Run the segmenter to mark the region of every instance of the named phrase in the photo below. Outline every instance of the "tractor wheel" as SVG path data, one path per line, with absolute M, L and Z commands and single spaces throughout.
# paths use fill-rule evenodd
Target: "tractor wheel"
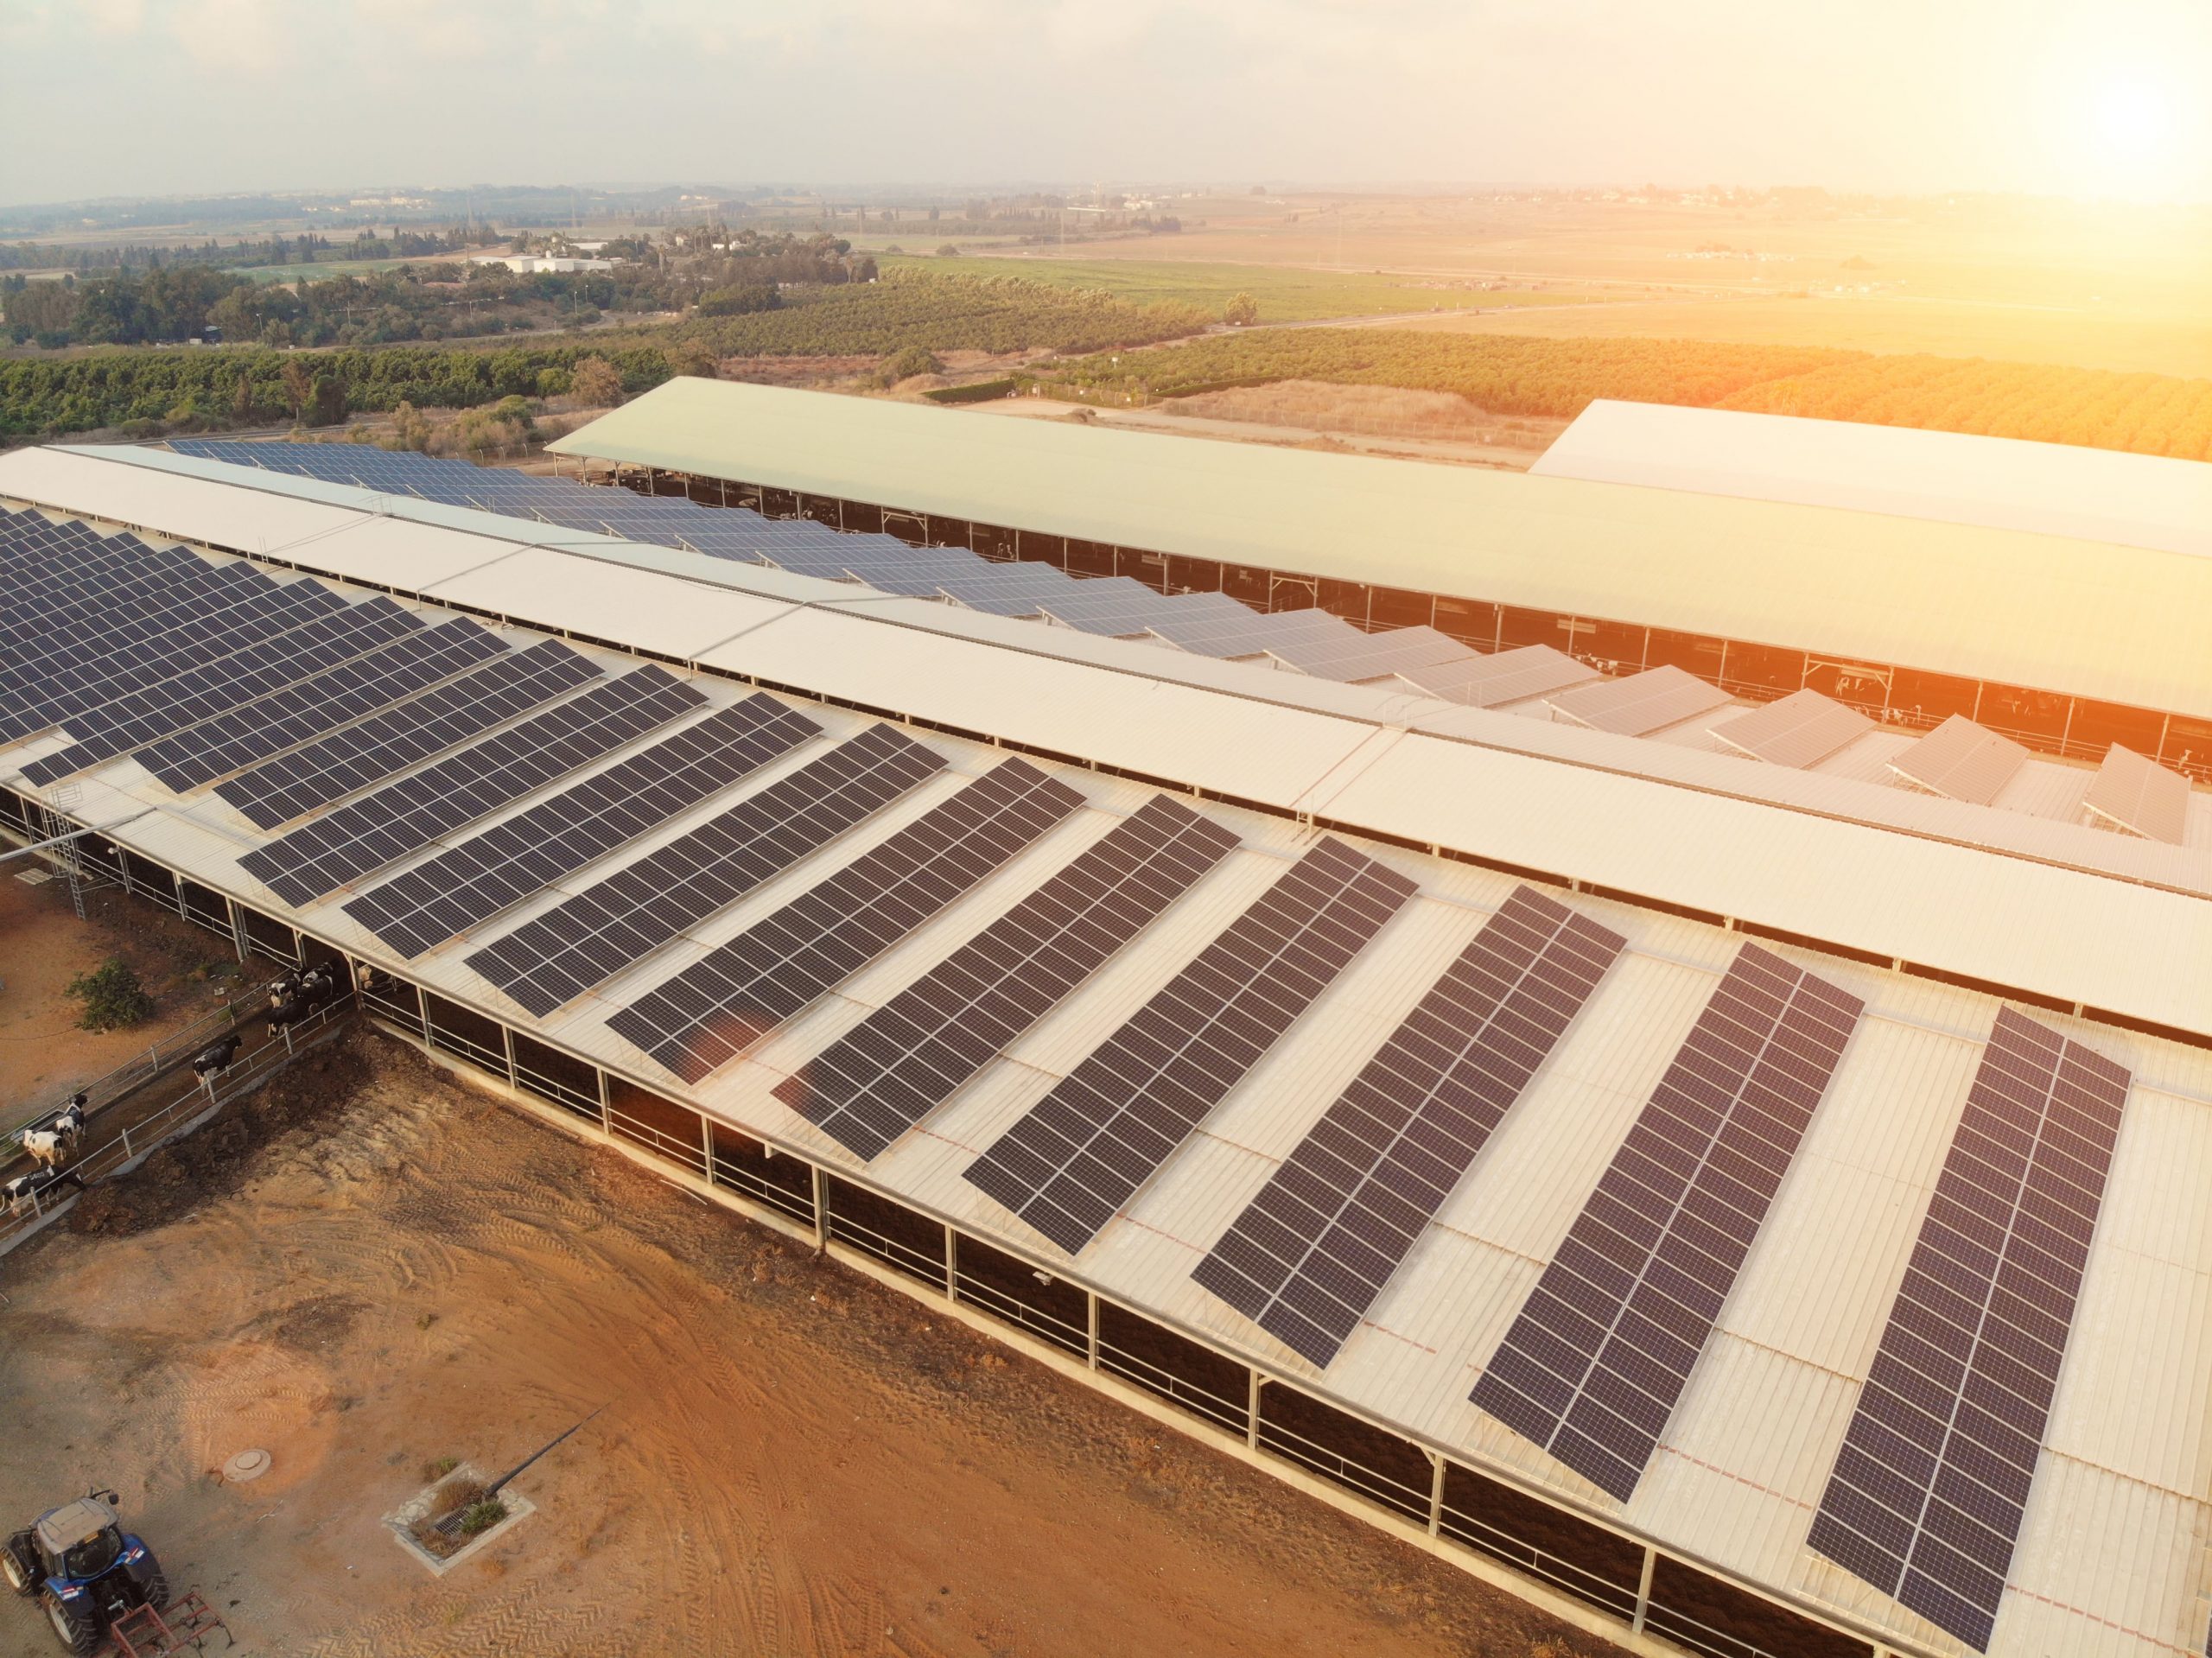
M 65 1601 L 49 1590 L 41 1596 L 56 1635 L 77 1658 L 88 1658 L 101 1643 L 104 1633 L 100 1619 L 88 1604 L 82 1605 Z
M 143 1604 L 150 1606 L 158 1613 L 166 1611 L 169 1603 L 169 1587 L 165 1575 L 154 1552 L 148 1548 L 145 1552 L 139 1580 L 143 1596 Z
M 0 1572 L 3 1572 L 9 1585 L 19 1596 L 29 1597 L 35 1593 L 40 1586 L 41 1576 L 36 1568 L 35 1533 L 26 1528 L 10 1536 L 0 1548 Z

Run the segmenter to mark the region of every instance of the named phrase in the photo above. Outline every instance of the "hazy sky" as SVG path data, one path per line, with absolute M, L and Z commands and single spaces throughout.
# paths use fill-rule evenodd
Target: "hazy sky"
M 1912 192 L 1964 187 L 2212 200 L 2212 0 L 0 0 L 0 201 L 375 185 L 598 181 L 1414 181 L 1790 182 Z

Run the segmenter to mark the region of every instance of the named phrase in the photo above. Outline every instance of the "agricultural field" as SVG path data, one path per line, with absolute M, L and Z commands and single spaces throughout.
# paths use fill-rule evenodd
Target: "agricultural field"
M 1256 329 L 1141 352 L 1093 356 L 1062 368 L 1052 379 L 1062 395 L 1121 404 L 1288 380 L 1453 393 L 1491 414 L 1571 418 L 1596 397 L 1744 410 L 2070 443 L 2187 459 L 2212 459 L 2212 379 L 1916 355 L 1875 355 L 1830 349 L 1632 339 L 1540 339 L 1357 328 Z
M 1380 272 L 1353 272 L 1267 265 L 1203 263 L 1164 259 L 1085 259 L 1027 249 L 1001 256 L 939 257 L 885 256 L 879 262 L 885 269 L 909 269 L 932 274 L 1020 277 L 1026 281 L 1104 292 L 1134 305 L 1172 304 L 1192 307 L 1219 321 L 1230 298 L 1241 293 L 1252 296 L 1262 324 L 1311 321 L 1356 316 L 1400 317 L 1423 312 L 1452 319 L 1503 308 L 1586 303 L 1608 297 L 1597 290 L 1547 287 L 1485 290 L 1476 279 Z
M 1185 210 L 1180 235 L 1069 245 L 1064 257 L 1087 264 L 1185 262 L 1340 274 L 1382 270 L 1406 277 L 1475 278 L 1565 287 L 1631 301 L 1632 304 L 1441 318 L 1409 326 L 1438 330 L 1655 338 L 1938 354 L 2193 376 L 2212 374 L 2212 208 L 2047 205 L 1975 197 L 1853 203 L 1810 192 L 1756 204 L 1608 201 L 1566 197 L 1301 195 L 1213 204 L 1205 217 Z M 1024 264 L 1063 257 L 1058 250 L 1027 250 Z M 1817 303 L 1773 303 L 1803 294 Z

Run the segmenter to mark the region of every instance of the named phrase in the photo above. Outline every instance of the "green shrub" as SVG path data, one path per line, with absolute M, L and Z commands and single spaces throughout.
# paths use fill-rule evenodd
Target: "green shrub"
M 79 1022 L 80 1029 L 102 1032 L 137 1024 L 154 1013 L 156 1005 L 132 968 L 119 957 L 110 957 L 88 972 L 72 979 L 64 993 L 84 1004 Z

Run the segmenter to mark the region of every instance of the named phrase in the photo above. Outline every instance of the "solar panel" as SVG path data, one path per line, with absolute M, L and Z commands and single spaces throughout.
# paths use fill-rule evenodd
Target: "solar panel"
M 2121 745 L 2113 745 L 2083 798 L 2083 807 L 2092 822 L 2100 822 L 2123 831 L 2180 846 L 2185 842 L 2190 788 L 2188 780 Z
M 2131 1078 L 2121 1066 L 2006 1007 L 2000 1012 L 1808 1538 L 1808 1546 L 1976 1648 L 1986 1648 L 2024 1511 Z
M 600 668 L 564 644 L 550 638 L 518 653 L 502 655 L 460 677 L 218 785 L 215 793 L 265 830 L 331 803 L 496 727 L 601 676 Z
M 130 641 L 64 639 L 65 657 L 48 666 L 10 670 L 11 674 L 28 673 L 33 684 L 4 688 L 22 692 L 19 710 L 0 719 L 0 737 L 27 735 L 130 693 L 186 674 L 342 607 L 347 601 L 312 580 L 278 584 L 247 569 L 246 578 L 216 578 L 229 583 L 227 601 L 212 600 L 205 605 L 167 607 L 159 629 Z
M 1040 612 L 1047 620 L 1076 630 L 1109 637 L 1129 637 L 1143 633 L 1157 620 L 1192 613 L 1221 614 L 1225 607 L 1245 608 L 1219 594 L 1165 596 L 1128 577 L 1116 577 L 1077 582 L 1070 590 L 1040 601 Z
M 944 909 L 1080 807 L 1082 796 L 1024 760 L 1011 758 L 868 853 L 609 1020 L 609 1026 L 671 1071 L 695 1083 Z
M 1473 1403 L 1624 1502 L 1633 1495 L 1860 1013 L 1860 1001 L 1761 948 L 1744 945 L 1471 1393 Z
M 944 767 L 943 758 L 888 726 L 876 726 L 468 957 L 469 965 L 531 1013 L 542 1016 L 619 972 L 830 842 Z
M 303 905 L 430 842 L 705 703 L 704 693 L 657 666 L 647 665 L 587 691 L 309 823 L 238 860 L 241 867 L 295 906 Z
M 23 777 L 41 786 L 131 750 L 138 749 L 295 683 L 304 674 L 353 659 L 423 627 L 421 619 L 387 599 L 379 597 L 345 608 L 215 662 L 200 672 L 164 682 L 70 718 L 71 746 L 24 767 Z
M 871 1159 L 942 1103 L 1219 862 L 1237 844 L 1235 834 L 1163 795 L 1157 796 L 1024 900 L 775 1089 L 776 1096 L 863 1159 Z
M 1887 763 L 1890 769 L 1908 784 L 1930 793 L 1974 804 L 1991 804 L 2026 762 L 2030 752 L 2020 745 L 1955 714 Z
M 1071 1254 L 1080 1252 L 1416 891 L 1414 882 L 1332 837 L 1324 837 L 1158 994 L 969 1166 L 964 1178 Z
M 1490 708 L 1535 697 L 1598 677 L 1597 670 L 1549 645 L 1535 645 L 1503 651 L 1464 661 L 1396 670 L 1398 676 L 1427 694 L 1471 707 Z
M 1526 886 L 1517 887 L 1193 1270 L 1193 1279 L 1315 1364 L 1326 1368 L 1375 1302 L 1626 943 L 1621 936 Z
M 1384 677 L 1413 668 L 1436 667 L 1474 660 L 1475 653 L 1464 644 L 1425 626 L 1366 633 L 1356 631 L 1352 639 L 1333 638 L 1319 643 L 1300 640 L 1269 645 L 1267 654 L 1287 667 L 1315 677 L 1353 683 Z
M 1270 651 L 1300 651 L 1318 656 L 1328 650 L 1348 651 L 1366 637 L 1337 616 L 1316 608 L 1263 614 L 1237 605 L 1238 614 L 1173 616 L 1155 619 L 1147 630 L 1158 638 L 1192 653 L 1220 658 L 1256 656 Z
M 1549 707 L 1574 723 L 1616 734 L 1642 736 L 1675 725 L 1731 702 L 1729 694 L 1675 666 L 1669 665 L 1628 677 L 1550 695 L 1545 699 Z
M 1873 727 L 1872 721 L 1855 709 L 1808 688 L 1709 727 L 1712 735 L 1723 743 L 1756 759 L 1796 768 L 1809 767 L 1831 756 Z
M 385 646 L 156 743 L 138 753 L 139 762 L 173 791 L 181 792 L 238 770 L 392 704 L 505 651 L 506 647 L 497 637 L 467 618 L 459 618 Z
M 718 712 L 347 902 L 345 912 L 405 958 L 414 957 L 633 839 L 821 733 L 820 726 L 763 693 Z

